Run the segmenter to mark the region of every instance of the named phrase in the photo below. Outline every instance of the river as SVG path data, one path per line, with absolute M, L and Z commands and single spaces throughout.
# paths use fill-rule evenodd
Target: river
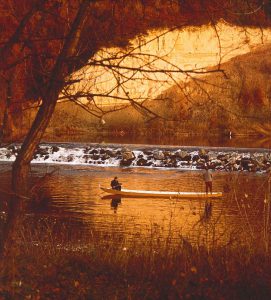
M 213 191 L 223 191 L 227 186 L 227 191 L 222 198 L 212 200 L 211 211 L 205 212 L 205 200 L 199 199 L 189 199 L 123 198 L 118 201 L 106 198 L 99 188 L 99 185 L 107 187 L 114 176 L 118 176 L 124 187 L 131 189 L 181 191 L 204 191 L 204 184 L 202 178 L 202 170 L 184 170 L 180 169 L 103 166 L 92 166 L 76 164 L 56 164 L 43 162 L 43 163 L 32 164 L 31 173 L 32 184 L 37 183 L 44 174 L 54 171 L 38 188 L 38 199 L 28 205 L 27 215 L 29 219 L 35 220 L 46 219 L 49 224 L 65 224 L 65 230 L 78 231 L 82 239 L 94 234 L 106 235 L 111 234 L 124 236 L 127 243 L 137 238 L 143 239 L 151 235 L 162 240 L 169 238 L 177 243 L 184 239 L 190 243 L 223 245 L 235 239 L 246 241 L 248 237 L 256 241 L 262 238 L 265 226 L 267 198 L 267 183 L 268 173 L 259 173 L 214 171 Z M 1 198 L 6 197 L 4 192 L 9 190 L 11 162 L 1 162 L 0 167 L 0 180 Z

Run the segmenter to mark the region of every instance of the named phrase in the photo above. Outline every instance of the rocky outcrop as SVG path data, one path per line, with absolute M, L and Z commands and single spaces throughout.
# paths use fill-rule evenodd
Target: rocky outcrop
M 64 146 L 48 145 L 40 145 L 37 150 L 34 157 L 33 162 L 60 163 L 71 163 L 92 165 L 107 166 L 140 167 L 166 168 L 199 170 L 204 169 L 207 164 L 212 170 L 231 171 L 260 172 L 267 172 L 271 171 L 271 155 L 270 151 L 243 149 L 235 149 L 231 150 L 227 149 L 203 149 L 172 147 L 169 149 L 161 147 L 146 147 L 138 148 L 136 147 L 129 149 L 125 147 L 92 145 L 85 148 L 71 145 Z M 0 161 L 14 161 L 21 146 L 16 145 L 12 145 L 6 148 L 0 148 Z
M 122 153 L 122 158 L 120 162 L 120 165 L 123 166 L 130 166 L 135 158 L 135 154 L 133 153 L 134 152 L 127 149 L 123 149 L 125 150 Z
M 165 157 L 165 153 L 164 155 L 163 151 L 157 151 L 155 150 L 153 154 L 154 159 L 157 160 L 163 160 Z

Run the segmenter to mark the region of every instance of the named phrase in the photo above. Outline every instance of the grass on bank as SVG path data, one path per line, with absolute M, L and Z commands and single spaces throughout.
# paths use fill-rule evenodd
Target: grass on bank
M 220 216 L 215 219 L 204 215 L 197 227 L 193 229 L 194 236 L 204 235 L 208 233 L 211 238 L 202 242 L 195 240 L 190 240 L 179 231 L 177 240 L 175 237 L 176 233 L 171 232 L 164 238 L 156 234 L 157 230 L 150 230 L 148 234 L 141 232 L 128 240 L 126 236 L 121 234 L 114 229 L 106 234 L 93 230 L 87 237 L 78 232 L 69 230 L 62 224 L 55 223 L 45 218 L 37 221 L 26 217 L 17 233 L 16 255 L 9 257 L 4 264 L 5 268 L 1 270 L 0 291 L 0 299 L 271 299 L 271 251 L 269 246 L 270 232 L 269 216 L 270 210 L 270 198 L 264 198 L 264 202 L 261 227 L 255 228 L 258 232 L 258 239 L 244 231 L 242 235 L 235 232 L 226 232 L 227 239 L 222 243 L 217 243 L 221 234 L 215 230 Z M 237 201 L 241 209 L 242 204 L 236 195 L 240 194 L 241 187 L 238 177 L 231 177 L 230 182 L 233 187 L 227 197 L 227 202 Z M 263 187 L 266 191 L 266 195 L 270 197 L 270 188 L 263 183 Z M 248 216 L 243 209 L 242 216 L 245 220 Z
M 262 252 L 256 247 L 252 248 L 241 247 L 235 242 L 230 245 L 209 250 L 205 247 L 196 247 L 186 242 L 181 242 L 174 246 L 160 243 L 150 237 L 143 245 L 139 242 L 124 248 L 123 240 L 108 236 L 107 240 L 96 237 L 94 241 L 83 241 L 83 248 L 66 245 L 66 249 L 58 242 L 47 240 L 21 245 L 17 256 L 10 259 L 6 266 L 5 275 L 2 279 L 1 293 L 2 299 L 270 299 L 271 295 L 270 282 L 271 278 L 270 261 L 270 253 Z

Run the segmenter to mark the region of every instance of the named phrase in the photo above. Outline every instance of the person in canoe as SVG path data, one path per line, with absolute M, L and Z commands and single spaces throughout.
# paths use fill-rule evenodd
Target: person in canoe
M 213 177 L 210 169 L 207 165 L 205 168 L 205 171 L 203 175 L 204 182 L 205 182 L 206 193 L 207 195 L 209 190 L 212 195 L 212 183 Z
M 111 185 L 112 189 L 119 190 L 121 190 L 121 183 L 119 183 L 118 178 L 119 177 L 113 177 L 115 178 L 111 181 Z

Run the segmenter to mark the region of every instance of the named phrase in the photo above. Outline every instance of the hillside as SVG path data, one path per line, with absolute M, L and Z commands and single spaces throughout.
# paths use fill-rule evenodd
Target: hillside
M 46 140 L 55 140 L 60 136 L 62 141 L 66 141 L 65 137 L 67 137 L 67 141 L 72 141 L 74 136 L 75 141 L 78 134 L 86 136 L 86 138 L 95 135 L 97 130 L 97 119 L 91 116 L 88 112 L 84 110 L 80 107 L 72 102 L 63 102 L 57 104 L 55 112 L 52 118 L 46 131 L 45 136 Z
M 93 135 L 100 135 L 107 132 L 118 134 L 127 133 L 136 133 L 142 135 L 155 134 L 171 134 L 175 135 L 187 133 L 225 135 L 231 133 L 237 135 L 246 135 L 251 134 L 270 135 L 271 103 L 271 87 L 270 83 L 271 75 L 271 45 L 258 48 L 247 54 L 238 56 L 221 65 L 222 73 L 211 73 L 186 82 L 180 82 L 163 93 L 155 100 L 144 103 L 145 106 L 166 119 L 152 119 L 152 114 L 145 112 L 141 113 L 132 107 L 127 108 L 113 113 L 109 113 L 104 116 L 105 124 L 101 124 L 99 119 L 95 118 L 78 106 L 72 103 L 62 103 L 58 105 L 47 132 L 47 136 L 54 135 L 71 135 L 79 133 Z
M 221 68 L 225 73 L 213 73 L 190 81 L 186 83 L 182 82 L 172 87 L 163 93 L 160 98 L 165 99 L 164 103 L 161 101 L 160 107 L 156 109 L 160 111 L 165 111 L 165 115 L 172 117 L 177 121 L 186 123 L 188 130 L 190 126 L 200 132 L 224 133 L 231 132 L 235 134 L 255 134 L 270 135 L 271 130 L 270 126 L 271 114 L 270 108 L 271 100 L 271 61 L 270 57 L 271 49 L 271 45 L 258 48 L 254 51 L 244 55 L 238 56 L 221 65 Z M 167 108 L 171 108 L 169 112 Z

